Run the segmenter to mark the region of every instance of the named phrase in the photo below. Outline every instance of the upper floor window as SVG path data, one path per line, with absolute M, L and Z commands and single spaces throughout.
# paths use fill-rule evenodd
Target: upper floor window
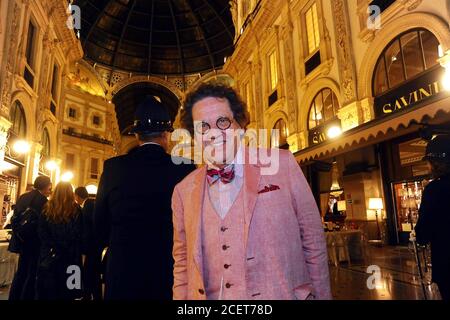
M 75 119 L 76 117 L 76 109 L 72 108 L 69 108 L 69 115 L 68 113 L 69 118 L 71 118 Z
M 277 61 L 276 53 L 274 50 L 273 52 L 269 54 L 269 69 L 270 85 L 270 89 L 271 91 L 275 90 L 278 83 Z
M 384 11 L 392 4 L 397 0 L 374 0 L 368 5 L 373 6 L 378 6 L 380 9 L 381 14 Z
M 51 89 L 52 99 L 56 102 L 57 102 L 58 96 L 59 72 L 59 68 L 57 64 L 55 64 L 53 69 L 52 78 L 52 84 Z
M 50 109 L 52 113 L 56 116 L 56 110 L 58 102 L 58 98 L 59 78 L 59 68 L 57 64 L 55 63 L 53 68 L 51 86 L 51 96 Z
M 50 139 L 49 134 L 47 128 L 45 128 L 42 135 L 41 141 L 42 147 L 42 151 L 41 153 L 44 158 L 48 158 L 50 155 Z
M 35 70 L 35 56 L 36 44 L 37 28 L 30 18 L 28 28 L 25 53 L 26 59 L 26 64 L 24 73 L 24 77 L 29 86 L 33 88 L 34 84 Z
M 425 71 L 438 65 L 440 45 L 436 37 L 430 32 L 424 29 L 411 30 L 398 36 L 385 48 L 378 61 L 375 70 L 373 81 L 373 92 L 374 96 L 380 96 L 385 92 L 400 85 L 405 82 L 416 77 Z
M 305 17 L 307 34 L 308 46 L 308 55 L 313 54 L 318 48 L 319 50 L 320 41 L 319 26 L 317 10 L 317 4 L 313 2 L 313 4 L 306 12 Z
M 10 120 L 12 124 L 10 131 L 13 135 L 19 138 L 25 138 L 26 136 L 26 123 L 24 110 L 22 104 L 18 101 L 16 100 L 11 107 L 10 114 Z
M 307 75 L 317 68 L 321 64 L 322 60 L 320 49 L 320 41 L 319 10 L 318 4 L 314 1 L 313 4 L 308 8 L 304 14 L 304 25 L 306 32 L 306 41 L 304 41 L 305 53 L 305 74 Z
M 91 158 L 90 173 L 90 178 L 93 179 L 97 179 L 99 174 L 99 167 L 98 169 L 99 159 L 97 158 Z
M 308 128 L 312 129 L 321 125 L 327 122 L 336 118 L 339 108 L 339 104 L 336 96 L 334 92 L 329 88 L 325 88 L 318 93 L 314 99 L 311 105 L 309 115 Z
M 98 116 L 93 116 L 93 124 L 96 125 L 100 125 L 100 117 Z
M 272 146 L 274 147 L 285 148 L 287 145 L 287 128 L 286 123 L 283 119 L 279 119 L 275 124 L 273 128 L 273 129 L 278 131 L 278 141 L 274 141 L 274 139 L 272 139 Z

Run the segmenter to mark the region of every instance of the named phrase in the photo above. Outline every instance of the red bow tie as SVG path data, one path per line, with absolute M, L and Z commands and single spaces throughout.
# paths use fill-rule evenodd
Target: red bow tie
M 224 184 L 230 183 L 234 178 L 235 174 L 234 169 L 234 165 L 230 165 L 220 170 L 212 169 L 208 169 L 207 172 L 207 179 L 209 184 L 211 185 L 213 184 L 220 179 Z

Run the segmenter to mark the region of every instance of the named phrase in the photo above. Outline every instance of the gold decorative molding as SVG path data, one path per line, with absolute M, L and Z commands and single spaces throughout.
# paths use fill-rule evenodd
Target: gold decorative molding
M 341 125 L 342 131 L 346 131 L 358 126 L 360 123 L 358 114 L 359 114 L 358 106 L 358 102 L 353 102 L 349 104 L 340 108 L 338 112 L 338 117 L 341 121 Z
M 16 61 L 18 44 L 20 23 L 20 13 L 21 9 L 15 1 L 12 1 L 13 4 L 10 8 L 7 14 L 7 31 L 5 34 L 5 57 L 3 63 L 2 62 L 3 67 L 1 71 L 0 80 L 1 95 L 0 96 L 0 116 L 9 117 L 9 108 L 11 97 L 11 90 L 14 79 L 14 73 Z
M 351 43 L 351 38 L 349 24 L 349 20 L 347 15 L 348 9 L 344 0 L 332 0 L 332 5 L 334 9 L 334 13 L 337 50 L 338 62 L 340 77 L 344 100 L 344 103 L 348 103 L 356 100 L 356 74 L 353 59 L 353 49 Z

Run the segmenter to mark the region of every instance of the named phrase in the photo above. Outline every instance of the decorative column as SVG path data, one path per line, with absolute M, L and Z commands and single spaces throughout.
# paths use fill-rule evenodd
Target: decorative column
M 285 74 L 284 89 L 287 94 L 285 95 L 288 114 L 288 126 L 290 135 L 287 139 L 289 145 L 289 149 L 293 152 L 299 151 L 301 147 L 299 143 L 300 139 L 298 132 L 298 113 L 296 80 L 293 44 L 293 26 L 290 20 L 282 29 L 282 38 L 284 46 L 284 58 Z
M 364 122 L 357 100 L 356 83 L 356 77 L 355 66 L 352 52 L 351 31 L 349 24 L 348 10 L 346 1 L 340 0 L 332 0 L 332 4 L 334 15 L 334 23 L 337 46 L 337 58 L 340 77 L 340 81 L 342 85 L 343 96 L 342 107 L 338 114 L 340 119 L 342 120 L 342 126 L 344 131 L 355 127 Z
M 254 93 L 255 113 L 256 114 L 255 119 L 257 123 L 257 127 L 262 128 L 264 127 L 264 114 L 262 86 L 262 65 L 260 60 L 259 51 L 259 47 L 255 58 L 254 64 L 253 62 L 252 67 L 252 73 Z
M 41 158 L 41 154 L 43 146 L 38 142 L 33 142 L 30 151 L 29 172 L 32 173 L 28 175 L 29 178 L 27 183 L 32 184 L 39 174 L 39 170 Z
M 5 29 L 4 53 L 3 57 L 2 68 L 0 71 L 0 116 L 7 118 L 9 115 L 9 109 L 11 97 L 11 93 L 14 77 L 14 72 L 16 68 L 17 53 L 19 40 L 19 31 L 21 14 L 19 5 L 14 1 L 10 1 L 10 6 L 8 7 L 7 18 L 7 24 Z
M 444 56 L 439 59 L 441 66 L 445 68 L 445 75 L 443 81 L 443 85 L 444 89 L 450 91 L 450 50 L 448 50 L 444 55 Z
M 54 43 L 49 39 L 49 31 L 48 28 L 44 35 L 43 40 L 42 55 L 40 77 L 39 82 L 37 103 L 36 114 L 36 132 L 43 132 L 43 127 L 45 115 L 45 110 L 50 108 L 51 91 L 51 86 L 49 82 L 52 77 L 48 77 L 50 65 L 50 61 L 55 49 Z
M 62 159 L 60 158 L 53 158 L 53 160 L 57 165 L 56 169 L 53 172 L 52 170 L 51 177 L 52 183 L 53 183 L 55 187 L 56 185 L 60 180 L 61 174 Z
M 231 0 L 230 2 L 229 0 L 230 9 L 234 27 L 235 29 L 235 37 L 234 42 L 239 37 L 240 33 L 239 27 L 238 24 L 238 7 L 237 0 Z

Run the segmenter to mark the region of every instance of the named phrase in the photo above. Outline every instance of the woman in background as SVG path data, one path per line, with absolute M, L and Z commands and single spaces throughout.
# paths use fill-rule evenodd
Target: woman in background
M 36 284 L 36 298 L 39 300 L 73 300 L 81 297 L 81 273 L 83 245 L 83 234 L 81 210 L 75 201 L 73 189 L 70 183 L 64 182 L 60 182 L 56 187 L 51 198 L 45 206 L 38 227 L 38 233 L 41 243 L 40 255 L 38 265 Z

